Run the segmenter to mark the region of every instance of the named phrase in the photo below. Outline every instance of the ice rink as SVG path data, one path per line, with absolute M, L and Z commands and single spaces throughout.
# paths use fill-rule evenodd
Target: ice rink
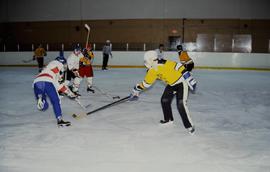
M 37 72 L 37 68 L 1 68 L 0 69 L 1 76 L 0 81 L 0 172 L 120 172 L 251 172 L 270 172 L 270 72 L 264 71 L 210 70 L 194 70 L 194 76 L 198 82 L 197 94 L 190 94 L 188 104 L 192 119 L 196 128 L 195 135 L 191 136 L 184 128 L 176 108 L 175 99 L 172 104 L 175 121 L 173 125 L 161 126 L 158 121 L 163 118 L 160 102 L 160 98 L 165 86 L 162 82 L 157 81 L 152 88 L 142 94 L 137 102 L 126 102 L 95 113 L 80 120 L 74 119 L 70 116 L 74 113 L 79 113 L 84 111 L 77 103 L 67 98 L 62 98 L 62 107 L 64 119 L 73 122 L 71 127 L 57 128 L 51 104 L 46 112 L 37 111 L 32 86 L 32 82 Z M 124 69 L 114 68 L 107 71 L 94 70 L 94 85 L 108 93 L 122 97 L 126 97 L 136 83 L 144 79 L 145 69 Z M 93 94 L 86 92 L 86 81 L 81 84 L 80 92 L 82 96 L 80 100 L 84 105 L 92 104 L 86 109 L 89 111 L 112 102 L 113 100 L 97 91 Z

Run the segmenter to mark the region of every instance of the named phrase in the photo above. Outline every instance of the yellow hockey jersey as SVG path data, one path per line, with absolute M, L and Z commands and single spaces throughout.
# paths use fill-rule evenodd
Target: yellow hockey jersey
M 171 86 L 173 86 L 183 81 L 182 76 L 185 71 L 185 67 L 180 63 L 175 62 L 170 60 L 159 60 L 158 63 L 157 69 L 151 68 L 148 70 L 143 82 L 141 82 L 138 86 L 141 88 L 139 89 L 144 89 L 149 87 L 158 79 L 163 81 L 167 84 Z
M 38 48 L 34 51 L 34 57 L 38 58 L 39 57 L 43 57 L 47 55 L 45 49 L 40 47 Z
M 182 51 L 179 56 L 179 59 L 182 64 L 187 64 L 193 61 L 191 60 L 193 59 L 191 59 L 186 51 Z
M 94 53 L 91 51 L 89 51 L 87 52 L 91 60 L 94 58 Z
M 91 61 L 94 57 L 94 55 L 92 51 L 87 51 L 88 57 L 84 57 L 80 58 L 80 66 L 89 66 L 91 63 Z

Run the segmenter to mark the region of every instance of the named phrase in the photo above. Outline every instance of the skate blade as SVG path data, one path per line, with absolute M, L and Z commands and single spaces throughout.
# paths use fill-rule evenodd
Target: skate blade
M 95 92 L 96 91 L 87 90 L 88 94 L 90 92 L 94 94 Z
M 163 123 L 159 123 L 160 126 L 169 126 L 174 124 L 174 122 L 172 121 L 168 121 L 170 122 Z
M 68 127 L 72 125 L 70 124 L 58 124 L 58 128 Z

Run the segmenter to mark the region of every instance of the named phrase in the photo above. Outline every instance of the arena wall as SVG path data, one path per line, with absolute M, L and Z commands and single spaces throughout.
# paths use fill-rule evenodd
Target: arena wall
M 254 53 L 224 53 L 202 52 L 188 52 L 194 61 L 197 68 L 217 68 L 224 69 L 228 68 L 237 69 L 270 69 L 270 54 Z M 109 65 L 112 67 L 143 67 L 143 51 L 113 51 L 113 58 L 109 58 Z M 29 63 L 24 63 L 23 60 L 28 60 L 32 58 L 34 52 L 0 52 L 0 66 L 33 66 L 37 64 L 34 60 Z M 93 65 L 97 67 L 101 66 L 102 62 L 102 51 L 94 51 L 95 57 Z M 169 51 L 165 53 L 166 58 L 172 60 L 179 61 L 177 53 Z M 58 52 L 49 52 L 45 58 L 45 64 L 57 57 Z M 65 58 L 72 52 L 65 51 Z

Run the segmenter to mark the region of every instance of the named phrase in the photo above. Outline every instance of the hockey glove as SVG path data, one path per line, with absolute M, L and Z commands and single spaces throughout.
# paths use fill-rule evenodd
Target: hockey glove
M 65 92 L 65 95 L 69 98 L 73 100 L 77 98 L 78 96 L 75 94 L 69 89 Z
M 183 75 L 183 76 L 189 87 L 191 91 L 191 93 L 195 94 L 197 82 L 196 81 L 192 76 L 190 73 L 191 72 L 186 71 Z
M 139 96 L 139 95 L 143 90 L 144 89 L 142 85 L 143 84 L 136 84 L 133 89 L 132 92 L 133 95 Z
M 77 98 L 79 96 L 77 96 L 73 93 L 72 92 L 69 94 L 67 94 L 68 98 L 69 98 L 73 100 Z
M 71 99 L 75 99 L 77 96 L 71 91 L 69 87 L 68 88 L 65 84 L 61 84 L 60 88 L 61 87 L 62 88 L 58 91 L 59 95 L 64 96 L 66 96 Z
M 139 95 L 142 90 L 142 89 L 139 85 L 138 83 L 135 87 L 134 85 L 134 87 L 131 94 L 130 95 L 130 96 L 129 100 L 132 101 L 137 101 L 139 99 Z
M 66 81 L 65 80 L 64 76 L 60 76 L 58 82 L 60 83 L 58 84 L 62 84 Z
M 73 73 L 76 77 L 80 77 L 79 73 L 77 69 L 73 69 L 72 71 Z
M 136 101 L 140 98 L 138 96 L 134 95 L 131 93 L 128 100 L 131 101 Z
M 39 97 L 38 101 L 37 102 L 37 106 L 38 110 L 43 111 L 47 110 L 48 109 L 48 105 L 47 101 L 42 99 L 42 97 Z

